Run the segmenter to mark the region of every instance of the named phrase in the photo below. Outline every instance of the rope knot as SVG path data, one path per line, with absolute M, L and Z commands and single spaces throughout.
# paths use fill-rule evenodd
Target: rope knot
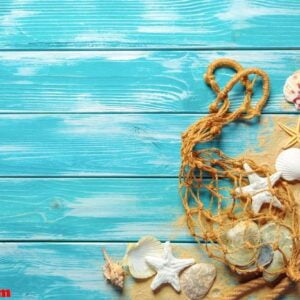
M 210 113 L 214 113 L 218 112 L 218 107 L 217 102 L 216 104 L 215 102 L 211 104 L 209 108 Z
M 221 134 L 221 129 L 223 128 L 219 125 L 213 125 L 210 130 L 210 133 L 214 136 Z

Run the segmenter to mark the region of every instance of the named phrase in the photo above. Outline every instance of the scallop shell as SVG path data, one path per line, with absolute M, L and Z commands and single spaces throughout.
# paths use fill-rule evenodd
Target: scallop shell
M 299 110 L 300 108 L 300 70 L 297 71 L 289 77 L 287 79 L 284 86 L 283 90 L 284 96 L 286 100 L 287 101 L 295 104 L 296 109 Z
M 284 273 L 285 269 L 285 265 L 284 260 L 282 253 L 278 250 L 274 251 L 273 259 L 271 263 L 263 272 L 263 276 L 266 281 L 271 282 L 275 280 L 280 274 Z
M 199 263 L 192 266 L 183 272 L 180 278 L 180 283 L 183 291 L 186 296 L 191 300 L 198 300 L 203 299 L 210 289 L 215 279 L 216 275 L 216 269 L 214 265 L 205 263 Z
M 256 260 L 259 253 L 258 248 L 260 241 L 260 234 L 259 229 L 256 223 L 243 221 L 237 224 L 226 233 L 226 241 L 225 243 L 227 247 L 228 253 L 226 253 L 225 257 L 228 262 L 234 265 L 243 267 L 248 266 Z
M 277 157 L 275 166 L 277 171 L 281 172 L 281 177 L 286 180 L 289 181 L 300 180 L 300 149 L 298 148 L 289 148 L 289 149 L 282 151 Z
M 124 258 L 124 264 L 128 265 L 129 270 L 131 274 L 134 278 L 141 279 L 149 278 L 155 274 L 155 271 L 146 263 L 145 256 L 160 257 L 163 255 L 163 245 L 155 238 L 150 236 L 146 236 L 139 240 L 139 242 L 135 244 L 132 244 L 128 246 L 126 254 Z
M 261 239 L 262 243 L 271 245 L 274 249 L 278 244 L 278 248 L 282 251 L 284 255 L 286 260 L 288 260 L 291 258 L 293 250 L 293 239 L 292 234 L 290 230 L 284 226 L 271 222 L 261 227 Z

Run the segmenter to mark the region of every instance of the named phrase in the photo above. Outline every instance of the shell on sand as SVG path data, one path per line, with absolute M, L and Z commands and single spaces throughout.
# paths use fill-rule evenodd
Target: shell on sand
M 278 250 L 277 249 L 274 253 L 273 259 L 271 263 L 263 272 L 263 276 L 266 281 L 271 282 L 275 280 L 280 274 L 284 273 L 285 269 L 285 265 L 284 260 L 282 253 Z
M 260 233 L 257 224 L 251 221 L 243 221 L 238 223 L 232 228 L 228 230 L 225 236 L 225 243 L 227 247 L 228 252 L 225 256 L 226 260 L 231 264 L 238 266 L 244 267 L 249 265 L 256 261 L 257 257 L 259 253 Z
M 278 244 L 278 248 L 282 251 L 284 255 L 286 260 L 290 260 L 293 250 L 293 239 L 291 231 L 286 227 L 279 224 L 273 223 L 275 222 L 270 222 L 263 226 L 262 226 L 260 230 L 261 234 L 261 240 L 263 244 L 268 244 L 273 247 L 274 250 Z
M 155 238 L 150 236 L 147 236 L 140 239 L 138 243 L 134 244 L 130 244 L 127 249 L 127 251 L 123 261 L 124 264 L 127 265 L 131 274 L 134 278 L 141 279 L 149 278 L 155 274 L 155 271 L 147 263 L 145 259 L 146 256 L 159 257 L 163 256 L 163 246 L 160 241 Z
M 300 149 L 298 148 L 290 148 L 281 152 L 278 156 L 276 160 L 275 166 L 277 171 L 281 172 L 281 177 L 284 179 L 288 181 L 300 180 Z
M 216 275 L 216 269 L 214 265 L 205 263 L 199 263 L 190 267 L 181 274 L 180 279 L 180 283 L 183 291 L 186 296 L 191 300 L 198 300 L 203 299 L 210 289 L 215 279 Z

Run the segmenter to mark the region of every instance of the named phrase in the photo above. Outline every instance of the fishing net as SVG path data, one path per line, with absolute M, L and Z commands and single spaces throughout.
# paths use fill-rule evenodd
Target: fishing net
M 209 114 L 192 125 L 183 133 L 182 138 L 181 158 L 182 162 L 179 177 L 179 188 L 186 215 L 188 228 L 193 236 L 211 257 L 226 264 L 235 272 L 241 275 L 257 273 L 264 276 L 240 286 L 223 299 L 239 299 L 242 294 L 266 283 L 281 275 L 286 276 L 266 299 L 274 299 L 288 287 L 291 281 L 295 282 L 300 280 L 299 239 L 299 230 L 297 205 L 288 183 L 280 178 L 280 174 L 276 174 L 272 166 L 268 165 L 259 165 L 249 158 L 231 158 L 227 156 L 218 148 L 204 148 L 220 135 L 224 126 L 234 121 L 245 122 L 259 116 L 269 96 L 270 88 L 268 75 L 263 71 L 257 68 L 249 68 L 245 69 L 235 61 L 227 59 L 219 59 L 210 64 L 205 75 L 205 81 L 216 94 L 216 100 L 211 104 Z M 233 111 L 229 111 L 231 104 L 228 94 L 238 82 L 244 89 L 244 98 L 240 106 Z M 235 73 L 225 86 L 221 89 L 215 79 L 215 70 L 226 67 L 232 69 Z M 253 91 L 255 84 L 259 78 L 262 90 L 260 99 L 252 105 Z M 261 197 L 268 200 L 258 210 L 255 204 L 260 203 Z M 241 141 L 232 141 L 233 147 L 241 147 Z M 252 187 L 257 189 L 257 194 L 253 193 Z

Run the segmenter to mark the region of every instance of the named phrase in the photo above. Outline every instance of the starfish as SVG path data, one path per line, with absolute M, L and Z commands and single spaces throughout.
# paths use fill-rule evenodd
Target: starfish
M 195 263 L 194 259 L 179 259 L 175 258 L 172 254 L 170 242 L 166 242 L 164 245 L 164 252 L 163 257 L 155 257 L 147 256 L 145 259 L 148 264 L 154 269 L 155 269 L 157 273 L 151 285 L 151 290 L 155 290 L 163 284 L 167 283 L 171 285 L 177 292 L 180 292 L 179 274 L 182 270 Z
M 248 173 L 249 185 L 242 187 L 235 188 L 238 194 L 249 194 L 252 199 L 252 210 L 256 215 L 260 210 L 264 203 L 271 203 L 273 206 L 281 209 L 282 205 L 280 201 L 268 191 L 269 180 L 272 187 L 274 186 L 276 182 L 281 178 L 281 172 L 276 172 L 275 174 L 271 175 L 269 179 L 266 177 L 261 177 L 255 173 L 249 165 L 245 162 L 244 167 L 245 171 Z
M 280 127 L 282 129 L 291 137 L 289 141 L 283 148 L 283 149 L 287 149 L 291 147 L 300 142 L 300 119 L 299 117 L 297 125 L 295 129 L 293 129 L 281 123 L 278 123 L 278 124 Z

